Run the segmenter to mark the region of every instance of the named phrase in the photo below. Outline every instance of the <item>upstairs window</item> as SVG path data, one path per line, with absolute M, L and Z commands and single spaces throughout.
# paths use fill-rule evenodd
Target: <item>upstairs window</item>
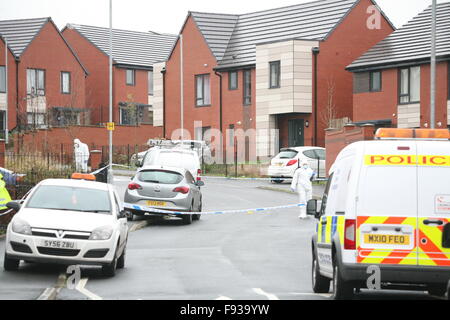
M 420 91 L 421 87 L 420 82 L 420 66 L 415 67 L 405 68 L 400 69 L 399 74 L 399 88 L 400 86 L 399 95 L 399 100 L 400 104 L 416 103 L 420 102 Z
M 27 69 L 27 94 L 31 96 L 45 96 L 45 70 L 33 69 Z
M 238 88 L 238 75 L 237 71 L 230 71 L 229 74 L 229 90 L 237 90 Z
M 61 72 L 61 93 L 66 94 L 70 94 L 71 92 L 71 76 L 70 72 Z
M 251 82 L 251 70 L 244 70 L 243 75 L 244 90 L 242 91 L 244 92 L 243 103 L 245 105 L 250 105 L 252 102 L 251 89 L 252 91 Z
M 210 76 L 209 74 L 206 74 L 202 75 L 197 75 L 196 78 L 196 105 L 197 107 L 208 106 L 211 104 L 210 83 Z
M 370 72 L 370 89 L 369 87 L 370 92 L 380 92 L 382 89 L 382 72 L 380 71 L 373 71 L 375 72 Z
M 280 88 L 280 76 L 281 72 L 280 68 L 281 66 L 280 61 L 269 62 L 270 71 L 269 88 L 272 89 L 276 88 Z
M 148 71 L 148 95 L 154 95 L 154 86 L 153 71 Z
M 6 70 L 5 66 L 0 66 L 0 93 L 6 93 Z
M 135 86 L 135 70 L 129 69 L 127 69 L 126 72 L 126 85 L 133 86 Z

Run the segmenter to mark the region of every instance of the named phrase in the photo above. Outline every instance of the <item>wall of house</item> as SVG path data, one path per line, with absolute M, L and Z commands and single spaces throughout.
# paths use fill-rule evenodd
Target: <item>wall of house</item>
M 98 148 L 104 146 L 108 146 L 109 132 L 105 127 L 87 126 L 76 126 L 65 128 L 53 128 L 46 130 L 38 130 L 20 135 L 20 140 L 17 134 L 14 138 L 14 146 L 16 150 L 21 149 L 29 154 L 35 151 L 42 152 L 44 151 L 49 152 L 59 153 L 61 149 L 61 145 L 64 145 L 64 152 L 71 153 L 73 149 L 68 149 L 67 146 L 72 146 L 74 139 L 79 139 L 84 143 L 88 144 L 90 147 L 94 145 Z M 150 125 L 130 126 L 125 126 L 117 125 L 113 135 L 113 146 L 141 145 L 145 145 L 149 139 L 156 139 L 161 138 L 160 129 Z
M 85 108 L 85 72 L 68 47 L 54 25 L 50 22 L 47 22 L 39 33 L 24 52 L 21 57 L 19 65 L 19 109 L 21 113 L 20 118 L 26 122 L 25 115 L 27 108 L 33 108 L 33 102 L 27 101 L 27 69 L 45 69 L 45 102 L 47 106 L 47 112 L 52 107 L 62 107 Z M 71 94 L 61 94 L 61 83 L 60 74 L 62 71 L 71 72 Z
M 126 69 L 122 68 L 114 67 L 113 88 L 113 105 L 115 106 L 114 111 L 114 120 L 116 123 L 120 123 L 120 108 L 118 107 L 120 102 L 129 103 L 148 104 L 148 70 L 135 70 L 135 84 L 134 86 L 126 84 Z
M 379 28 L 373 29 L 368 29 L 367 22 L 372 17 L 372 12 L 367 10 L 374 4 L 369 0 L 361 0 L 354 8 L 329 36 L 326 40 L 320 43 L 320 53 L 318 56 L 318 109 L 323 110 L 327 108 L 329 98 L 332 96 L 337 114 L 337 118 L 348 117 L 354 121 L 352 91 L 353 93 L 353 76 L 351 72 L 345 70 L 346 67 L 376 44 L 385 38 L 394 31 L 389 22 L 380 15 L 381 18 Z M 324 138 L 327 122 L 318 115 L 318 144 L 324 146 Z M 334 89 L 334 94 L 329 94 L 330 89 Z
M 372 92 L 353 94 L 354 107 L 354 121 L 358 122 L 362 121 L 373 120 L 391 119 L 394 127 L 406 128 L 411 127 L 425 127 L 426 123 L 429 127 L 430 115 L 430 65 L 421 65 L 421 99 L 420 103 L 401 105 L 399 103 L 398 88 L 399 84 L 397 68 L 386 69 L 382 71 L 382 88 L 381 92 Z M 448 62 L 442 62 L 437 64 L 436 110 L 436 123 L 441 122 L 441 127 L 446 127 L 449 123 L 449 115 L 448 78 Z
M 212 69 L 218 64 L 191 16 L 189 18 L 182 32 L 183 38 L 183 58 L 184 63 L 183 67 L 184 73 L 183 81 L 184 93 L 184 128 L 189 131 L 193 140 L 195 133 L 195 128 L 200 126 L 205 127 L 220 128 L 219 103 L 219 78 Z M 166 86 L 166 137 L 171 138 L 174 131 L 181 128 L 180 70 L 180 47 L 181 41 L 178 41 L 170 59 L 167 61 Z M 195 75 L 200 75 L 203 74 L 210 74 L 211 101 L 211 105 L 203 107 L 196 107 L 195 82 Z M 224 114 L 236 111 L 236 106 L 231 103 L 228 99 L 223 105 Z M 201 121 L 201 126 L 200 123 L 194 124 L 195 121 Z M 240 106 L 242 109 L 242 102 Z
M 68 27 L 63 30 L 63 35 L 70 45 L 74 50 L 88 71 L 89 75 L 86 80 L 86 106 L 91 109 L 91 124 L 104 123 L 108 122 L 109 112 L 109 57 L 101 51 L 77 31 Z
M 16 127 L 16 115 L 17 117 L 16 108 L 16 65 L 14 55 L 8 50 L 8 104 L 9 108 L 8 117 L 8 128 L 12 129 Z M 6 62 L 5 57 L 5 44 L 0 38 L 0 66 L 5 66 Z M 0 110 L 5 111 L 6 107 L 6 93 L 0 93 Z

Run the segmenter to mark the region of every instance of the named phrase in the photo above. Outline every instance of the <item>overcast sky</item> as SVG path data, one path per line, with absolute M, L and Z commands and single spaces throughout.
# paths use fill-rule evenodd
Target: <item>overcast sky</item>
M 114 7 L 113 14 L 113 27 L 138 31 L 150 31 L 178 34 L 189 10 L 197 11 L 239 14 L 308 2 L 312 0 L 228 0 L 222 1 L 210 0 L 113 0 Z M 73 23 L 109 27 L 109 0 L 0 0 L 0 20 L 17 19 L 41 17 L 51 17 L 60 28 L 64 27 L 67 23 Z M 394 24 L 398 27 L 404 24 L 431 4 L 432 0 L 377 0 L 377 2 Z M 446 2 L 450 0 L 438 0 L 438 2 Z

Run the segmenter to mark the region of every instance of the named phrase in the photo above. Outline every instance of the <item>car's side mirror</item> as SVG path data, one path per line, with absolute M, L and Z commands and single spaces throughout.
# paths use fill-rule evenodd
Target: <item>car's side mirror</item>
M 309 200 L 307 204 L 307 215 L 314 216 L 315 218 L 319 218 L 320 217 L 321 207 L 321 203 L 319 206 L 319 201 L 315 199 L 311 199 L 313 200 Z
M 21 204 L 17 202 L 13 201 L 9 202 L 6 205 L 7 208 L 17 211 L 19 211 L 21 207 Z
M 140 161 L 136 161 L 135 166 L 138 167 L 142 167 L 142 162 Z
M 204 181 L 200 180 L 199 179 L 196 183 L 197 186 L 199 187 L 203 187 L 205 185 Z
M 121 210 L 118 215 L 118 218 L 121 219 L 126 218 L 127 216 L 127 211 L 125 210 Z

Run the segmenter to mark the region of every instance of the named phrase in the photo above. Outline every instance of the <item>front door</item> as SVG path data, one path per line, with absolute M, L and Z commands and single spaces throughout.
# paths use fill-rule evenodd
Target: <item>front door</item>
M 304 146 L 304 120 L 302 119 L 294 119 L 288 121 L 288 140 L 289 146 L 287 147 L 299 147 Z

